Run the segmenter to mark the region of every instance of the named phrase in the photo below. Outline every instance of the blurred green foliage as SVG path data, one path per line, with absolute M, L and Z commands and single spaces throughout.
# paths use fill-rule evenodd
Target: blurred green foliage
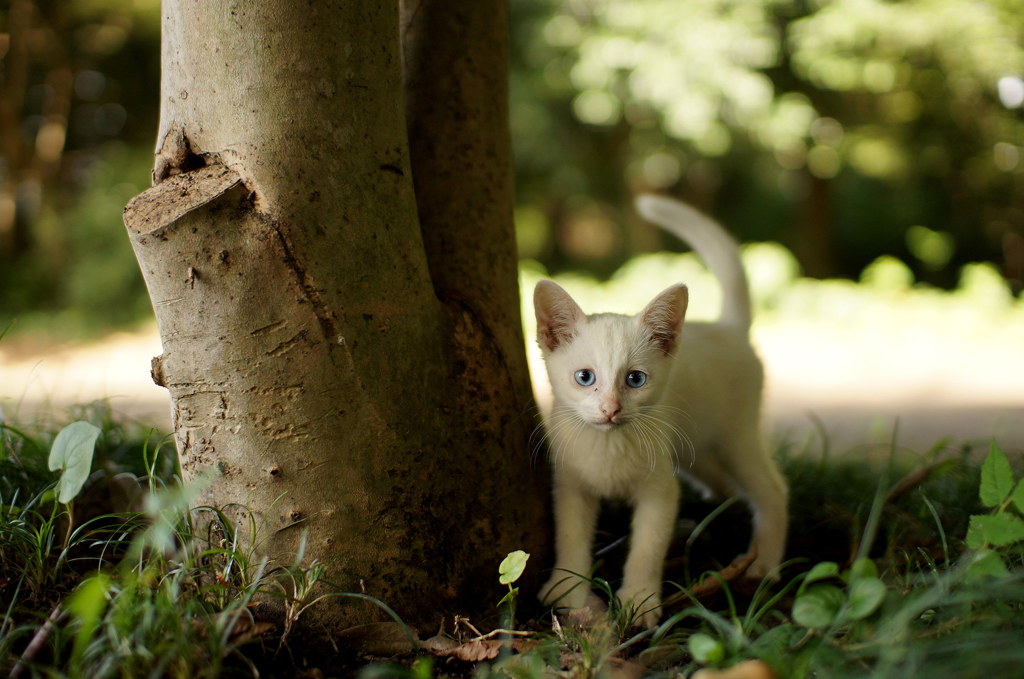
M 159 80 L 159 0 L 6 0 L 0 3 L 0 324 L 16 318 L 16 331 L 59 329 L 61 336 L 85 334 L 145 317 L 148 307 L 144 287 L 120 221 L 121 210 L 128 199 L 148 185 L 152 138 L 156 126 Z
M 679 246 L 633 215 L 630 196 L 645 189 L 672 193 L 715 216 L 745 241 L 778 241 L 794 254 L 798 271 L 810 276 L 856 278 L 883 254 L 904 261 L 913 280 L 948 289 L 957 287 L 964 264 L 992 261 L 1016 294 L 1024 280 L 1024 0 L 765 0 L 756 3 L 737 0 L 512 0 L 511 111 L 519 201 L 516 219 L 521 256 L 539 260 L 548 271 L 586 270 L 605 278 L 636 254 Z M 0 325 L 16 316 L 19 330 L 41 327 L 57 319 L 64 335 L 147 316 L 148 302 L 120 221 L 121 207 L 147 185 L 159 89 L 159 0 L 0 0 Z
M 129 200 L 148 186 L 147 179 L 151 165 L 151 155 L 147 150 L 109 142 L 92 158 L 88 177 L 78 196 L 61 210 L 48 201 L 41 205 L 34 226 L 35 248 L 15 261 L 4 274 L 3 312 L 15 312 L 18 331 L 45 332 L 60 327 L 62 334 L 87 335 L 113 327 L 126 325 L 147 317 L 150 307 L 140 272 L 120 218 L 122 209 Z
M 857 281 L 839 279 L 819 281 L 799 276 L 799 267 L 792 253 L 777 243 L 746 243 L 741 250 L 742 261 L 750 279 L 756 325 L 786 323 L 794 327 L 805 321 L 847 332 L 880 335 L 888 341 L 901 332 L 913 335 L 924 345 L 930 333 L 941 332 L 944 338 L 979 345 L 987 340 L 1024 341 L 1024 299 L 1013 297 L 999 271 L 990 263 L 974 263 L 963 266 L 956 287 L 946 292 L 917 282 L 911 269 L 899 259 L 884 254 L 868 265 Z M 660 293 L 671 281 L 685 280 L 691 292 L 687 318 L 691 320 L 712 320 L 718 317 L 721 300 L 721 287 L 693 253 L 676 254 L 663 252 L 636 256 L 605 281 L 579 271 L 553 274 L 538 262 L 524 259 L 520 271 L 522 314 L 526 338 L 535 336 L 535 323 L 531 291 L 539 280 L 551 277 L 568 289 L 584 310 L 634 314 L 640 304 Z M 527 347 L 540 368 L 540 350 L 530 341 Z
M 628 196 L 643 189 L 672 192 L 720 218 L 745 240 L 778 240 L 790 247 L 808 275 L 855 277 L 879 255 L 890 254 L 908 262 L 917 278 L 944 287 L 956 286 L 959 268 L 968 261 L 997 261 L 1016 292 L 1024 279 L 1024 107 L 1024 4 L 1018 0 L 988 0 L 966 3 L 955 0 L 765 0 L 757 3 L 732 0 L 634 0 L 522 0 L 512 3 L 517 33 L 513 90 L 513 135 L 520 159 L 518 179 L 522 203 L 518 222 L 522 252 L 554 268 L 586 268 L 607 275 L 633 253 L 662 246 L 661 237 L 631 215 Z

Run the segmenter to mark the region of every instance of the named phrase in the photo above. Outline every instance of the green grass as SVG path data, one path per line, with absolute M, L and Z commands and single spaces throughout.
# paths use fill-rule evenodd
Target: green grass
M 188 496 L 173 475 L 173 449 L 152 434 L 111 421 L 107 410 L 94 409 L 88 414 L 101 429 L 93 462 L 94 472 L 73 502 L 65 505 L 57 501 L 54 491 L 58 474 L 47 469 L 47 459 L 55 431 L 45 430 L 29 433 L 8 424 L 0 425 L 0 597 L 6 603 L 0 630 L 0 668 L 20 676 L 139 677 L 143 676 L 218 677 L 233 663 L 248 666 L 237 647 L 260 630 L 247 607 L 260 583 L 261 568 L 229 545 L 213 544 L 193 532 Z
M 631 624 L 636 611 L 616 605 L 586 627 L 552 626 L 550 615 L 494 574 L 496 601 L 505 588 L 506 625 L 524 633 L 515 637 L 489 636 L 474 644 L 494 651 L 482 662 L 459 660 L 476 632 L 451 633 L 444 654 L 428 645 L 386 661 L 365 659 L 329 646 L 308 643 L 299 621 L 315 614 L 324 569 L 320 564 L 276 565 L 259 561 L 233 544 L 230 530 L 218 541 L 198 533 L 189 508 L 191 493 L 176 478 L 173 447 L 154 434 L 111 419 L 109 410 L 96 406 L 74 414 L 101 427 L 90 478 L 72 503 L 62 505 L 53 493 L 59 476 L 46 467 L 58 426 L 0 427 L 0 672 L 36 677 L 402 676 L 546 677 L 565 670 L 572 676 L 603 676 L 619 671 L 672 678 L 756 658 L 768 664 L 779 677 L 1012 677 L 1024 661 L 1024 581 L 1022 571 L 1024 491 L 1010 462 L 986 451 L 940 443 L 925 453 L 832 454 L 823 443 L 779 450 L 793 493 L 790 557 L 780 582 L 755 587 L 729 583 L 698 598 L 689 595 L 702 575 L 720 569 L 745 547 L 748 519 L 741 503 L 721 507 L 690 501 L 667 569 L 670 590 L 684 593 L 655 630 L 638 631 Z M 593 588 L 609 598 L 616 585 L 604 575 L 618 573 L 623 547 L 615 543 L 629 528 L 618 511 L 603 516 L 599 540 L 605 548 Z M 283 620 L 265 614 L 274 600 L 285 613 Z M 326 596 L 358 596 L 329 589 Z

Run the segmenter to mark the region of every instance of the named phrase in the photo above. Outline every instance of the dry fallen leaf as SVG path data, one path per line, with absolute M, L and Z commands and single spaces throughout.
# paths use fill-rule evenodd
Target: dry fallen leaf
M 610 679 L 641 679 L 645 674 L 647 669 L 645 665 L 639 663 L 634 661 L 617 658 L 610 658 L 608 662 L 610 667 Z
M 229 637 L 230 642 L 235 645 L 242 645 L 275 629 L 275 627 L 272 623 L 255 621 L 247 617 L 241 616 L 237 618 L 232 627 Z
M 711 669 L 702 669 L 691 675 L 690 679 L 777 679 L 775 674 L 767 664 L 759 660 L 747 660 L 727 668 L 719 670 Z
M 458 646 L 459 642 L 447 636 L 441 635 L 436 635 L 421 642 L 420 647 L 422 650 L 435 655 L 441 655 Z
M 434 652 L 440 657 L 452 657 L 469 662 L 478 662 L 495 659 L 498 655 L 504 642 L 497 640 L 473 640 L 454 647 Z

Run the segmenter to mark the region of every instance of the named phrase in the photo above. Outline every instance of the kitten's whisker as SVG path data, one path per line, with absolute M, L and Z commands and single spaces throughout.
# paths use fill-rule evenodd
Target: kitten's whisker
M 681 415 L 692 422 L 692 417 L 680 408 L 663 404 L 656 404 L 643 407 L 639 416 L 658 424 L 657 428 L 662 435 L 662 446 L 672 455 L 674 472 L 678 474 L 680 470 L 680 458 L 684 452 L 689 452 L 691 468 L 695 462 L 695 447 L 691 439 L 684 429 L 676 425 L 672 418 L 663 415 L 663 411 L 672 411 L 676 414 Z
M 675 468 L 674 450 L 666 429 L 675 429 L 668 421 L 652 416 L 650 412 L 654 407 L 646 407 L 639 410 L 633 421 L 635 431 L 645 454 L 649 469 L 653 472 L 656 468 L 658 456 L 668 456 L 673 462 L 673 468 Z
M 563 407 L 554 411 L 548 421 L 546 431 L 546 439 L 556 444 L 551 452 L 551 459 L 553 464 L 559 464 L 565 451 L 572 449 L 581 433 L 586 426 L 586 422 L 581 419 L 571 408 Z

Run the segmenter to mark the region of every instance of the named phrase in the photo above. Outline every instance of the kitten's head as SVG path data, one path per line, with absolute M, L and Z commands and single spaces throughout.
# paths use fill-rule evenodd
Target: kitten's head
M 541 281 L 535 288 L 534 303 L 537 320 L 537 337 L 544 356 L 557 409 L 567 409 L 576 417 L 599 429 L 610 430 L 629 423 L 643 413 L 646 407 L 657 405 L 666 382 L 688 303 L 687 288 L 683 285 L 672 286 L 661 293 L 638 315 L 599 314 L 586 315 L 566 291 L 552 281 Z

